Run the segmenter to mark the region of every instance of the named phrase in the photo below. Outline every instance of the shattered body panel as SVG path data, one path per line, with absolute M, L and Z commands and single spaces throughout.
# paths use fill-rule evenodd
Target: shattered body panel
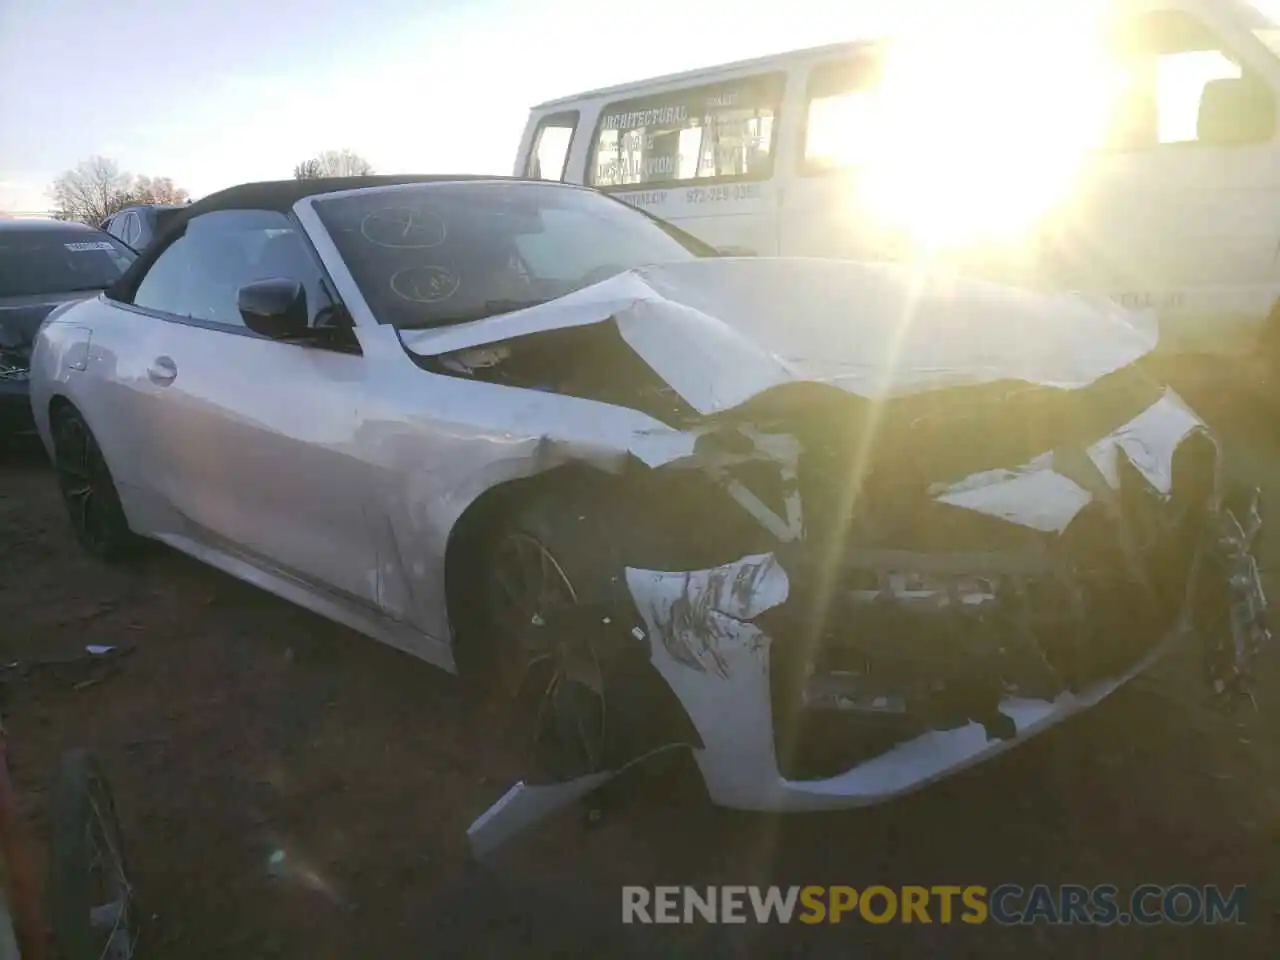
M 694 455 L 718 420 L 782 389 L 826 388 L 853 401 L 910 396 L 946 388 L 1011 381 L 1061 388 L 1083 385 L 1131 363 L 1155 345 L 1155 329 L 1110 304 L 1069 296 L 1048 298 L 980 282 L 939 281 L 926 288 L 898 267 L 822 261 L 748 259 L 692 262 L 630 271 L 543 305 L 459 326 L 399 333 L 405 347 L 428 370 L 446 375 L 427 390 L 452 392 L 450 408 L 467 411 L 467 427 L 411 437 L 392 419 L 382 455 L 393 441 L 404 452 L 385 474 L 410 481 L 410 489 L 388 492 L 387 501 L 408 511 L 389 518 L 395 551 L 414 574 L 392 588 L 434 637 L 451 638 L 454 629 L 446 615 L 445 555 L 454 527 L 470 506 L 490 489 L 574 463 L 618 475 L 631 464 L 716 475 L 727 491 L 775 536 L 797 538 L 795 521 L 763 507 L 749 487 L 723 472 L 735 466 L 732 454 Z M 751 440 L 736 460 L 780 464 L 796 441 L 784 433 L 758 434 L 737 421 L 732 429 Z M 1028 349 L 1021 329 L 1028 315 L 1036 315 L 1035 348 Z M 430 471 L 410 467 L 409 460 L 429 455 Z M 843 314 L 852 318 L 844 328 L 829 319 Z M 783 327 L 769 320 L 783 313 L 789 322 Z M 381 578 L 395 586 L 394 568 Z
M 783 725 L 770 709 L 778 703 L 771 651 L 787 646 L 785 657 L 803 659 L 807 689 L 795 708 L 872 718 L 929 709 L 909 684 L 881 688 L 859 701 L 858 682 L 848 671 L 818 674 L 812 630 L 779 634 L 762 625 L 763 615 L 794 599 L 786 562 L 776 554 L 749 557 L 711 570 L 674 572 L 628 569 L 626 582 L 651 638 L 653 663 L 684 703 L 705 746 L 695 754 L 713 800 L 726 806 L 758 810 L 812 810 L 871 804 L 919 787 L 1000 752 L 1094 704 L 1147 667 L 1189 627 L 1191 583 L 1196 574 L 1194 551 L 1162 624 L 1148 634 L 1134 655 L 1109 669 L 1073 679 L 1034 634 L 1023 637 L 1042 672 L 1028 671 L 1009 648 L 985 660 L 976 644 L 961 653 L 980 668 L 968 678 L 926 662 L 916 666 L 924 681 L 981 685 L 979 697 L 960 697 L 952 711 L 933 711 L 932 730 L 906 723 L 902 736 L 878 743 L 884 749 L 832 776 L 790 779 L 779 772 L 779 749 L 795 746 L 777 741 Z M 1188 436 L 1203 436 L 1204 426 L 1170 390 L 1149 409 L 1090 447 L 1090 461 L 1097 465 L 1104 486 L 1095 493 L 1056 471 L 1052 452 L 1014 471 L 994 471 L 941 488 L 935 499 L 1043 532 L 1061 534 L 1098 497 L 1121 492 L 1118 458 L 1123 457 L 1159 497 L 1171 495 L 1175 452 Z M 1000 605 L 996 594 L 1007 581 L 1071 578 L 1075 572 L 1048 541 L 1041 549 L 1018 553 L 914 554 L 907 551 L 849 551 L 862 573 L 880 570 L 880 589 L 847 588 L 852 602 L 870 609 L 896 606 L 925 612 L 917 621 L 898 620 L 899 635 L 883 637 L 883 643 L 907 645 L 906 630 L 931 629 L 943 616 L 957 625 L 967 614 L 989 637 L 1001 634 L 997 617 L 983 610 Z M 1238 624 L 1230 634 L 1236 652 L 1256 653 L 1265 603 L 1246 547 L 1235 553 Z M 1119 639 L 1094 633 L 1083 638 L 1095 644 L 1115 644 Z M 932 576 L 946 581 L 937 586 L 908 582 Z M 1232 544 L 1249 543 L 1238 530 Z M 857 632 L 858 619 L 850 618 L 847 630 Z M 1082 612 L 1079 627 L 1088 630 L 1087 614 Z M 1135 613 L 1131 629 L 1144 629 Z
M 678 697 L 701 742 L 692 749 L 713 802 L 749 810 L 813 810 L 872 804 L 916 789 L 1000 752 L 1094 704 L 1142 671 L 1191 628 L 1197 581 L 1221 554 L 1219 452 L 1205 425 L 1173 392 L 1145 382 L 1132 366 L 1155 345 L 1154 333 L 1143 319 L 1073 298 L 1048 299 L 978 283 L 907 287 L 891 268 L 850 264 L 742 261 L 632 272 L 583 291 L 554 309 L 532 308 L 461 329 L 412 335 L 405 344 L 425 359 L 485 355 L 488 371 L 520 367 L 521 340 L 606 323 L 684 403 L 665 420 L 699 437 L 695 453 L 654 467 L 709 475 L 777 544 L 709 568 L 627 566 L 626 584 L 648 642 L 650 662 Z M 918 398 L 977 399 L 977 446 L 922 456 L 863 451 L 864 458 L 890 460 L 889 477 L 908 462 L 933 509 L 952 508 L 999 522 L 924 544 L 825 535 L 837 516 L 803 468 L 816 434 L 801 426 L 806 406 L 886 429 L 881 446 L 893 446 L 895 424 L 937 440 L 954 424 Z M 1248 625 L 1234 627 L 1232 676 L 1265 637 L 1264 600 L 1246 547 L 1237 553 L 1232 607 Z M 1014 421 L 1043 409 L 1049 425 L 1009 444 L 980 434 L 1000 427 L 981 416 L 994 402 Z M 745 463 L 772 464 L 780 481 L 768 502 L 736 474 Z M 816 763 L 803 760 L 810 716 L 836 721 L 822 736 L 836 748 Z M 859 315 L 856 336 L 827 322 L 840 301 L 879 305 Z M 794 271 L 784 289 L 821 292 L 771 299 L 767 271 Z M 845 458 L 851 489 L 875 471 Z M 824 662 L 833 650 L 862 669 L 834 669 Z M 975 457 L 992 459 L 987 469 L 955 472 Z M 501 805 L 508 822 L 521 798 L 511 794 Z M 769 345 L 752 323 L 788 338 Z M 877 496 L 865 486 L 843 506 Z M 913 651 L 947 639 L 957 649 Z M 730 433 L 742 442 L 731 455 L 722 441 Z M 1096 406 L 1072 422 L 1072 405 Z M 1033 345 L 1023 322 L 1038 316 Z M 672 327 L 699 333 L 675 341 Z M 490 842 L 477 822 L 477 848 Z M 830 388 L 853 396 L 843 407 Z M 873 508 L 904 509 L 891 498 Z M 785 310 L 789 325 L 767 324 Z
M 1226 693 L 1244 682 L 1268 637 L 1265 600 L 1251 547 L 1261 522 L 1256 499 L 1235 515 L 1219 502 L 1219 451 L 1203 424 L 1170 390 L 1152 405 L 1084 449 L 1081 456 L 1049 451 L 1018 468 L 987 471 L 931 488 L 934 502 L 989 516 L 1031 533 L 1017 549 L 925 552 L 845 546 L 838 560 L 780 536 L 777 549 L 697 571 L 626 568 L 626 583 L 653 665 L 679 699 L 700 741 L 691 748 L 713 803 L 760 812 L 838 809 L 884 802 L 990 758 L 1094 705 L 1144 670 L 1180 641 L 1199 637 L 1213 692 Z M 604 773 L 560 785 L 515 788 L 469 831 L 475 853 L 484 856 L 519 830 L 609 779 Z M 1098 543 L 1090 538 L 1071 544 L 1072 527 L 1100 517 L 1127 546 L 1099 566 L 1078 551 Z M 826 737 L 827 756 L 804 768 L 805 737 Z M 826 582 L 816 618 L 811 585 Z M 846 662 L 833 669 L 828 654 L 844 652 Z M 806 719 L 835 721 L 811 731 Z

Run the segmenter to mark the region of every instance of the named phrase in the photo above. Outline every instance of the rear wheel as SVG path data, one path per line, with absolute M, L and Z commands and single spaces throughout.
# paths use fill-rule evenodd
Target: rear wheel
M 132 888 L 128 878 L 121 835 L 109 786 L 98 763 L 82 749 L 64 755 L 52 795 L 51 871 L 49 881 L 50 911 L 55 942 L 60 960 L 129 960 L 136 947 L 136 922 Z
M 69 407 L 64 407 L 53 415 L 54 464 L 63 501 L 76 538 L 89 553 L 105 561 L 121 559 L 136 550 L 138 540 L 130 530 L 111 474 L 95 438 L 80 413 Z

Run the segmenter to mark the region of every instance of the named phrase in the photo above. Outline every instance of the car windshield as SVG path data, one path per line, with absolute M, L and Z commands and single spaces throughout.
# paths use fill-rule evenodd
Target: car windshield
M 510 311 L 558 297 L 624 271 L 646 265 L 712 255 L 713 250 L 681 232 L 604 195 L 577 188 L 521 182 L 480 181 L 419 184 L 363 191 L 316 201 L 313 206 L 378 321 L 402 328 L 443 326 Z
M 41 228 L 0 231 L 0 298 L 35 296 L 104 289 L 114 283 L 137 256 L 127 247 L 108 234 L 98 231 Z

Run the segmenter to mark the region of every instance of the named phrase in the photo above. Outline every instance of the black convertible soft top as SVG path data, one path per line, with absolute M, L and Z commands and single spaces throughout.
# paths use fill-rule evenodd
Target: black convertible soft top
M 270 181 L 241 184 L 208 195 L 185 208 L 182 219 L 188 219 L 210 211 L 232 209 L 267 209 L 288 212 L 297 201 L 306 197 L 339 191 L 414 183 L 495 180 L 511 181 L 522 179 L 492 175 L 410 175 L 377 175 Z
M 143 274 L 165 247 L 164 238 L 182 231 L 189 220 L 204 213 L 221 210 L 248 209 L 264 209 L 288 213 L 296 202 L 306 197 L 346 190 L 416 183 L 482 181 L 498 181 L 519 182 L 525 179 L 498 175 L 377 175 L 251 182 L 231 187 L 208 195 L 184 207 L 163 226 L 147 249 L 106 293 L 109 298 L 127 301 L 132 295 Z M 530 180 L 544 185 L 549 181 Z

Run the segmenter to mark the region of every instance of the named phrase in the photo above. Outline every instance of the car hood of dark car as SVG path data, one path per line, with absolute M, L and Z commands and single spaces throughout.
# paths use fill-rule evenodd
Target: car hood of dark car
M 52 311 L 63 304 L 96 297 L 101 291 L 91 290 L 18 297 L 0 298 L 0 348 L 21 349 L 30 347 L 40 326 Z
M 692 407 L 704 415 L 726 410 L 784 382 L 820 381 L 865 398 L 895 397 L 950 387 L 1011 380 L 1067 388 L 1083 387 L 1153 351 L 1158 336 L 1155 318 L 1125 310 L 1108 300 L 1072 294 L 1048 294 L 953 276 L 931 275 L 900 265 L 793 258 L 723 258 L 691 261 L 627 271 L 558 299 L 517 311 L 451 327 L 401 331 L 405 347 L 419 356 L 434 357 L 556 329 L 613 321 L 627 344 Z

